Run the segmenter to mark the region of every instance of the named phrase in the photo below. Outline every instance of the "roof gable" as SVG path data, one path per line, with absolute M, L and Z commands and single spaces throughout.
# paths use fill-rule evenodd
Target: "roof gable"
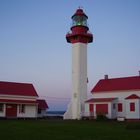
M 38 108 L 41 109 L 45 109 L 49 108 L 47 102 L 45 100 L 39 99 L 37 100 L 38 106 Z
M 134 94 L 131 95 L 125 98 L 126 99 L 140 99 L 140 97 Z
M 87 103 L 94 102 L 111 102 L 116 99 L 118 98 L 92 98 L 86 101 Z
M 38 96 L 36 91 L 32 84 L 26 83 L 20 83 L 10 82 L 6 82 L 0 81 L 0 94 L 5 95 L 11 95 L 26 96 Z
M 101 79 L 95 86 L 91 91 L 92 92 L 96 92 L 94 93 L 99 92 L 113 91 L 117 91 L 130 90 L 140 90 L 140 76 L 136 76 L 132 77 L 125 77 L 121 78 L 107 79 Z

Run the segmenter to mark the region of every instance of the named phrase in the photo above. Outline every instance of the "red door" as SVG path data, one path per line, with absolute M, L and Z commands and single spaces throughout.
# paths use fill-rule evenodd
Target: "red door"
M 94 104 L 89 104 L 89 106 L 90 116 L 94 116 Z
M 99 114 L 108 114 L 108 104 L 96 104 L 96 113 Z
M 6 117 L 13 117 L 11 118 L 16 117 L 17 117 L 17 105 L 13 104 L 7 104 L 6 107 Z

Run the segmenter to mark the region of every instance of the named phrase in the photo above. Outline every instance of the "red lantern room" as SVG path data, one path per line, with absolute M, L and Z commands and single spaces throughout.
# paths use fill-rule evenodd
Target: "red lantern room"
M 93 36 L 89 31 L 89 29 L 87 25 L 87 21 L 88 17 L 87 16 L 83 11 L 83 10 L 79 8 L 80 9 L 77 9 L 76 13 L 71 17 L 72 19 L 72 25 L 71 30 L 70 32 L 66 34 L 66 39 L 68 43 L 91 43 L 93 40 Z

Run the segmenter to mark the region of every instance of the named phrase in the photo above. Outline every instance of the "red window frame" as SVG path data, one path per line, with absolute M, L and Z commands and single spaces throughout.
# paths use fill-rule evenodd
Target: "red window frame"
M 135 103 L 133 102 L 134 103 L 130 103 L 130 110 L 131 112 L 135 112 Z
M 4 108 L 4 104 L 0 103 L 0 112 L 3 112 Z
M 90 112 L 94 112 L 94 104 L 89 104 L 89 110 Z
M 118 103 L 118 112 L 122 112 L 123 111 L 122 104 L 123 103 Z

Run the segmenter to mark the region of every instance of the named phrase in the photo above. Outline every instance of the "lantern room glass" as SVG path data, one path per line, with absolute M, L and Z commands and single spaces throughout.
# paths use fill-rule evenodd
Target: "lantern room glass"
M 87 26 L 87 17 L 85 16 L 81 16 L 77 15 L 73 17 L 72 20 L 72 25 L 75 26 L 82 26 L 80 25 L 84 26 Z

